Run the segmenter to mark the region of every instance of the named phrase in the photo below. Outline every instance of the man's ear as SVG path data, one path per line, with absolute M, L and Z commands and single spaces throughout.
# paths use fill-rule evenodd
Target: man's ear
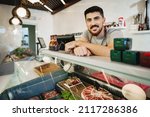
M 105 21 L 102 23 L 105 23 L 106 19 L 105 16 L 103 21 Z

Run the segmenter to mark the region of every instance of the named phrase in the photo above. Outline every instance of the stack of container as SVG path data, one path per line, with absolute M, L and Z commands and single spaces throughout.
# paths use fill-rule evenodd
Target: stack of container
M 130 38 L 114 38 L 114 50 L 111 50 L 110 55 L 112 61 L 122 62 L 125 63 L 135 65 L 140 65 L 146 67 L 150 67 L 150 52 L 146 51 L 148 52 L 144 51 L 135 51 L 131 50 L 132 44 L 132 39 Z
M 111 50 L 111 60 L 113 61 L 122 62 L 130 64 L 137 65 L 139 62 L 139 52 L 137 51 L 132 51 L 130 50 L 132 46 L 132 39 L 130 38 L 115 38 L 114 41 L 114 50 Z

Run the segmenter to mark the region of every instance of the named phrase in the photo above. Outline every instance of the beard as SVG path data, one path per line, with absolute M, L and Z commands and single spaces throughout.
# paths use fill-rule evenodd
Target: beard
M 90 27 L 89 32 L 94 36 L 98 36 L 100 32 L 101 32 L 103 28 L 101 28 L 97 25 L 94 25 Z M 99 28 L 98 31 L 94 32 L 91 30 L 96 27 Z

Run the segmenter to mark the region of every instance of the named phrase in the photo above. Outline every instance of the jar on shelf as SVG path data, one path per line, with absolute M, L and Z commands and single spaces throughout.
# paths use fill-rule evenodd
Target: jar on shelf
M 119 17 L 118 20 L 119 27 L 126 27 L 126 23 L 124 18 L 123 17 Z
M 57 39 L 57 35 L 51 35 L 50 38 L 49 46 L 49 50 L 58 51 L 58 44 Z

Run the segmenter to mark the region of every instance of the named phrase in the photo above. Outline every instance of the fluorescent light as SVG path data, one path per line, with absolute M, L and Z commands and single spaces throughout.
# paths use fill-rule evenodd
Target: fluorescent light
M 38 2 L 51 12 L 53 12 L 53 10 L 51 9 L 42 2 L 39 0 Z
M 51 12 L 52 12 L 54 11 L 47 6 L 45 5 L 43 6 Z
M 66 4 L 64 0 L 61 0 L 61 2 L 65 5 Z
M 44 5 L 44 3 L 40 1 L 38 2 L 42 5 Z
M 27 0 L 33 4 L 37 2 L 40 2 L 40 0 Z

